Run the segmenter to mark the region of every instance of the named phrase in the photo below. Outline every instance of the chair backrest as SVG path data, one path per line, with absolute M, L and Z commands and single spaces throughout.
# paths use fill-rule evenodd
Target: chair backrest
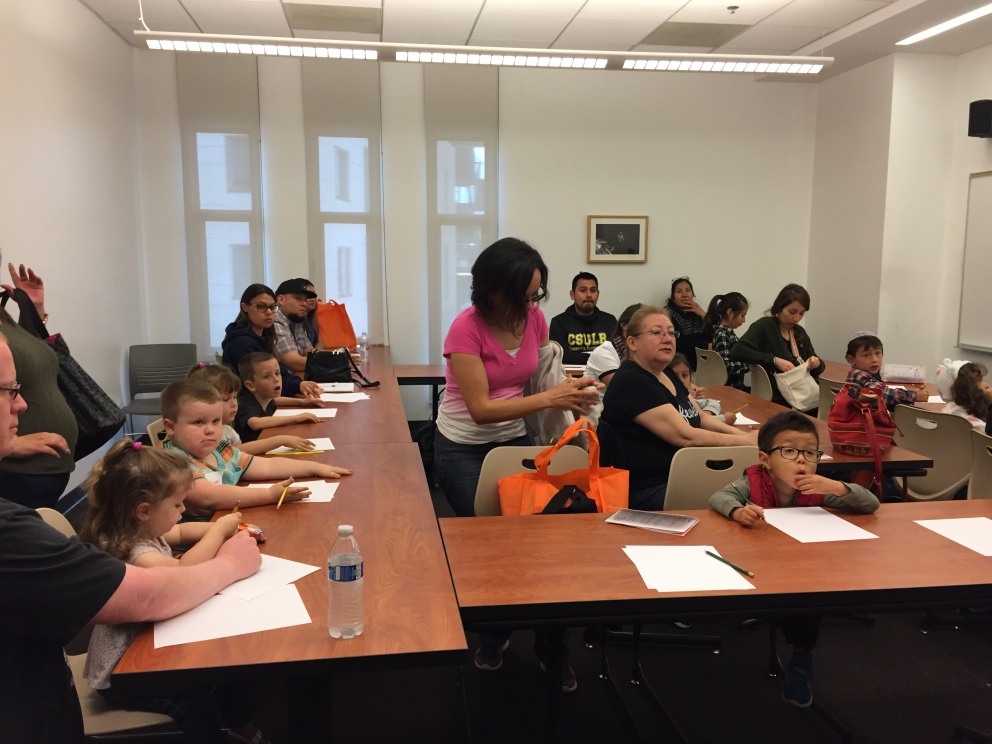
M 51 526 L 67 537 L 77 536 L 74 528 L 67 518 L 61 513 L 54 509 L 46 507 L 41 507 L 36 510 L 46 524 Z
M 721 386 L 727 383 L 728 376 L 725 362 L 720 354 L 715 351 L 703 349 L 696 347 L 697 364 L 695 376 L 697 385 L 701 387 L 712 386 Z
M 672 461 L 664 505 L 664 511 L 709 508 L 709 498 L 716 492 L 740 477 L 746 467 L 758 463 L 758 448 L 754 446 L 725 446 L 721 447 L 684 447 L 677 451 Z
M 135 345 L 129 348 L 128 366 L 129 392 L 132 399 L 138 395 L 159 393 L 171 382 L 185 378 L 189 370 L 197 361 L 196 344 L 157 344 Z
M 147 433 L 151 442 L 154 447 L 162 448 L 164 440 L 166 435 L 164 423 L 164 419 L 160 418 L 153 421 L 146 427 Z
M 751 376 L 751 394 L 752 394 L 764 400 L 771 401 L 773 398 L 773 389 L 772 382 L 765 368 L 756 364 L 748 364 Z
M 501 514 L 498 492 L 498 482 L 501 478 L 528 470 L 523 464 L 523 460 L 532 460 L 546 448 L 542 446 L 502 446 L 491 450 L 484 460 L 477 487 L 475 499 L 475 516 L 497 516 Z M 549 474 L 559 474 L 588 466 L 589 454 L 583 448 L 569 444 L 563 446 L 556 454 L 549 466 Z
M 827 379 L 822 376 L 818 379 L 819 393 L 818 418 L 822 420 L 827 420 L 835 396 L 844 385 L 844 381 L 840 381 Z
M 972 457 L 971 474 L 968 489 L 968 499 L 985 499 L 992 498 L 992 437 L 985 434 L 973 428 L 971 433 L 972 449 Z
M 950 499 L 968 480 L 972 465 L 971 423 L 963 417 L 948 413 L 941 413 L 899 404 L 893 413 L 894 420 L 899 429 L 893 438 L 896 445 L 933 459 L 934 465 L 925 476 L 907 478 L 908 495 L 915 500 L 927 500 Z

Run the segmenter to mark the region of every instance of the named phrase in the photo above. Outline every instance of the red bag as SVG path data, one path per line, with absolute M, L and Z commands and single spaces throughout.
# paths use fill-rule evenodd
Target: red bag
M 534 460 L 536 472 L 525 472 L 502 478 L 497 482 L 502 515 L 528 515 L 542 512 L 554 496 L 565 486 L 576 486 L 595 502 L 597 511 L 601 513 L 611 513 L 628 505 L 629 485 L 629 471 L 611 467 L 599 467 L 599 442 L 595 431 L 587 419 L 579 419 L 567 429 L 555 444 L 541 452 Z M 563 446 L 583 432 L 588 436 L 589 466 L 558 475 L 548 474 L 548 467 L 555 453 Z
M 836 394 L 829 412 L 827 422 L 830 439 L 835 449 L 844 454 L 861 457 L 872 457 L 874 461 L 875 484 L 877 493 L 881 498 L 882 482 L 881 455 L 892 446 L 894 434 L 898 429 L 884 403 L 875 394 L 867 393 L 855 398 L 850 394 L 858 389 L 846 383 Z
M 357 343 L 357 338 L 344 303 L 337 303 L 331 299 L 317 305 L 315 319 L 321 344 L 326 349 L 346 348 L 355 351 Z

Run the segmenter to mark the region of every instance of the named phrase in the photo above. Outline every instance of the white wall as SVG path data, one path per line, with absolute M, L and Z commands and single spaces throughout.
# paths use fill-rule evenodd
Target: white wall
M 691 276 L 700 302 L 705 306 L 713 294 L 741 290 L 752 302 L 752 317 L 759 317 L 785 283 L 805 280 L 812 177 L 816 86 L 800 84 L 758 83 L 729 76 L 689 76 L 644 73 L 505 70 L 500 72 L 500 234 L 522 237 L 539 249 L 549 266 L 551 299 L 544 311 L 550 316 L 567 307 L 571 277 L 580 270 L 592 270 L 600 280 L 602 307 L 617 315 L 631 302 L 663 302 L 668 296 L 672 277 Z M 586 216 L 599 214 L 649 216 L 648 261 L 643 265 L 586 264 Z

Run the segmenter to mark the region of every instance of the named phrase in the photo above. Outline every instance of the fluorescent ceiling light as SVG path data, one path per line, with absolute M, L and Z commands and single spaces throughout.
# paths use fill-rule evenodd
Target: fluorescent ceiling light
M 934 36 L 956 27 L 985 16 L 992 13 L 992 4 L 989 4 L 923 31 L 900 41 L 896 42 L 896 45 L 910 45 Z
M 283 37 L 269 37 L 142 31 L 135 31 L 136 36 L 144 38 L 149 49 L 162 51 L 333 59 L 344 59 L 388 62 L 566 69 L 713 72 L 745 72 L 757 74 L 815 74 L 834 61 L 829 57 L 656 53 L 537 49 L 361 42 Z

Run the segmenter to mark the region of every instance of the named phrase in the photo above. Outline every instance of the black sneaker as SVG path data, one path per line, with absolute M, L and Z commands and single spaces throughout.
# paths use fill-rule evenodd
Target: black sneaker
M 801 708 L 808 708 L 812 703 L 813 698 L 812 687 L 812 669 L 810 656 L 806 654 L 794 654 L 786 671 L 786 681 L 782 693 L 782 699 L 789 704 Z

